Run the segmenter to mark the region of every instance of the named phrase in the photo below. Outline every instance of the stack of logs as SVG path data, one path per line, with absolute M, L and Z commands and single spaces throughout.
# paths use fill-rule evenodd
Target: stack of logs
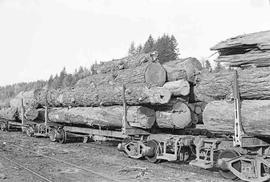
M 27 120 L 38 121 L 42 120 L 44 113 L 43 107 L 47 105 L 50 108 L 48 117 L 51 122 L 66 123 L 74 125 L 81 125 L 96 126 L 108 128 L 121 128 L 123 116 L 123 85 L 125 85 L 125 98 L 127 105 L 127 121 L 130 126 L 146 129 L 158 128 L 181 129 L 192 126 L 201 120 L 202 111 L 199 103 L 191 103 L 194 99 L 191 89 L 193 88 L 195 78 L 202 68 L 200 62 L 194 58 L 189 58 L 170 61 L 162 65 L 154 57 L 149 54 L 142 54 L 106 62 L 93 66 L 93 72 L 94 74 L 78 81 L 74 87 L 56 90 L 50 89 L 39 89 L 21 93 L 10 101 L 11 109 L 17 108 L 16 115 L 20 117 L 22 97 L 25 110 L 24 116 Z
M 270 64 L 270 31 L 263 32 L 255 33 L 235 37 L 221 42 L 211 49 L 219 51 L 220 55 L 217 60 L 217 62 L 226 62 L 231 67 L 236 67 L 238 74 L 238 79 L 241 101 L 241 110 L 243 126 L 246 133 L 258 135 L 270 135 L 270 67 L 268 67 Z M 204 72 L 198 76 L 195 91 L 196 99 L 208 103 L 205 108 L 203 114 L 203 121 L 206 128 L 210 130 L 233 132 L 234 130 L 234 116 L 233 93 L 234 70 L 230 69 L 215 73 Z

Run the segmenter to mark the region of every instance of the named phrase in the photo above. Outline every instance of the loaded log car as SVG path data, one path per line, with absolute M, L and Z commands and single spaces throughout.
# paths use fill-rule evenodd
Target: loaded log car
M 20 127 L 30 136 L 47 136 L 54 142 L 66 143 L 71 136 L 76 136 L 83 137 L 86 143 L 89 139 L 96 140 L 106 140 L 117 139 L 122 141 L 118 146 L 119 151 L 124 152 L 127 156 L 135 159 L 144 158 L 153 163 L 157 163 L 163 160 L 170 161 L 178 161 L 187 162 L 191 165 L 206 169 L 217 167 L 222 176 L 229 179 L 235 179 L 239 178 L 245 181 L 254 181 L 258 182 L 270 180 L 269 168 L 270 166 L 270 160 L 268 155 L 269 149 L 269 142 L 267 142 L 267 137 L 257 136 L 251 134 L 247 135 L 244 131 L 241 118 L 241 104 L 239 93 L 237 75 L 237 71 L 235 71 L 234 80 L 234 109 L 235 113 L 234 126 L 234 132 L 228 134 L 211 132 L 205 130 L 193 129 L 189 129 L 171 134 L 160 133 L 156 134 L 151 133 L 150 130 L 132 127 L 127 123 L 127 106 L 125 98 L 125 88 L 123 85 L 123 118 L 121 128 L 112 129 L 114 128 L 95 127 L 89 128 L 77 126 L 72 126 L 65 123 L 53 123 L 49 122 L 48 115 L 49 110 L 46 105 L 44 116 L 45 122 L 40 124 L 34 123 L 30 123 L 24 119 L 24 110 L 22 106 L 22 124 L 14 124 Z M 13 123 L 1 121 L 1 130 L 8 129 Z

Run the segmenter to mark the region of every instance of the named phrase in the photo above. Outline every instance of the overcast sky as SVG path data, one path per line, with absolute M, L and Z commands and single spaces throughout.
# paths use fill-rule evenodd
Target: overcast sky
M 59 73 L 65 65 L 68 72 L 72 72 L 80 66 L 89 66 L 96 61 L 107 61 L 114 58 L 120 58 L 126 56 L 129 45 L 133 41 L 137 44 L 144 42 L 151 33 L 155 39 L 165 33 L 175 35 L 179 45 L 181 57 L 193 56 L 198 58 L 211 56 L 212 52 L 208 49 L 220 41 L 235 35 L 270 29 L 270 5 L 269 0 L 0 0 L 0 86 L 23 81 L 33 81 L 39 79 L 48 79 L 51 74 Z

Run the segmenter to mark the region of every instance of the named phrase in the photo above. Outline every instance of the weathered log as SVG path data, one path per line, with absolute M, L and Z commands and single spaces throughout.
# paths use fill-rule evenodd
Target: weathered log
M 48 116 L 50 121 L 55 122 L 75 124 L 85 125 L 92 126 L 97 126 L 113 128 L 122 128 L 123 110 L 123 106 L 111 106 L 109 107 L 85 107 L 69 108 L 71 109 L 65 108 L 54 108 L 49 110 Z M 155 121 L 155 111 L 146 107 L 138 106 L 131 106 L 127 108 L 127 121 L 130 126 L 146 129 L 150 129 L 153 125 Z
M 218 62 L 222 62 L 229 66 L 234 67 L 252 67 L 250 66 L 263 67 L 270 66 L 270 51 L 264 51 L 258 50 L 260 51 L 255 50 L 257 51 L 250 51 L 243 54 L 221 55 L 214 61 Z
M 111 61 L 103 62 L 102 62 L 99 64 L 94 64 L 93 67 L 93 72 L 98 74 L 101 73 L 105 73 L 112 72 L 125 69 L 138 67 L 139 66 L 147 62 L 151 62 L 152 61 L 151 57 L 149 53 L 148 54 L 142 53 L 143 54 L 139 54 L 132 56 L 125 57 L 121 59 L 115 59 Z
M 166 80 L 166 72 L 165 70 L 159 63 L 155 62 L 151 62 L 147 64 L 146 64 L 133 68 L 120 70 L 103 74 L 97 74 L 89 76 L 81 80 L 80 80 L 76 83 L 75 87 L 85 87 L 94 86 L 92 87 L 111 85 L 121 85 L 126 84 L 124 85 L 133 84 L 146 84 L 149 86 L 163 86 Z
M 192 124 L 192 120 L 191 113 L 189 107 L 184 103 L 179 101 L 177 102 L 176 102 L 172 105 L 167 107 L 166 109 L 163 107 L 156 111 L 156 122 L 158 127 L 161 128 L 166 128 L 183 129 L 190 126 Z
M 8 120 L 16 120 L 18 119 L 18 115 L 17 108 L 14 108 L 11 107 L 7 108 L 2 108 L 0 111 L 0 118 Z
M 243 126 L 244 130 L 248 133 L 262 135 L 270 135 L 270 127 L 269 123 L 270 113 L 270 100 L 244 100 L 241 107 L 241 111 Z M 234 107 L 233 102 L 219 101 L 214 101 L 207 104 L 204 110 L 203 115 L 203 122 L 207 129 L 211 130 L 229 132 L 234 132 Z
M 188 81 L 181 79 L 183 80 L 179 80 L 170 82 L 166 82 L 163 87 L 164 88 L 168 89 L 172 94 L 174 96 L 185 96 L 189 95 L 190 91 L 190 86 L 188 82 Z
M 163 66 L 165 69 L 167 73 L 167 81 L 174 81 L 182 79 L 185 79 L 189 81 L 190 82 L 194 82 L 194 79 L 197 74 L 202 70 L 202 66 L 200 62 L 195 58 L 189 57 L 191 58 L 180 59 L 172 61 L 167 62 L 163 64 Z
M 219 43 L 211 48 L 211 50 L 219 50 L 227 48 L 232 48 L 239 47 L 243 46 L 244 47 L 255 45 L 257 45 L 260 49 L 265 50 L 266 50 L 270 49 L 270 31 L 260 31 L 262 32 L 258 32 L 247 34 L 241 35 L 231 38 L 228 39 Z
M 104 105 L 102 106 L 122 105 L 122 86 L 109 86 L 91 88 L 86 87 L 76 88 L 69 88 L 61 90 L 48 90 L 46 93 L 46 90 L 39 90 L 35 92 L 35 102 L 39 104 L 39 106 L 45 106 L 47 100 L 48 106 L 59 107 L 67 106 L 78 107 L 84 107 L 97 106 Z M 128 105 L 154 104 L 163 104 L 168 103 L 171 97 L 170 91 L 164 88 L 160 87 L 153 87 L 149 89 L 145 86 L 136 84 L 135 85 L 127 87 L 125 93 L 126 101 Z
M 213 50 L 218 50 L 220 56 L 214 61 L 221 62 L 225 62 L 227 65 L 232 66 L 238 66 L 245 67 L 253 65 L 256 66 L 260 67 L 265 66 L 270 66 L 270 31 L 261 31 L 263 32 L 259 32 L 248 34 L 242 35 L 228 39 L 219 43 L 210 49 Z
M 215 100 L 227 99 L 231 99 L 233 96 L 233 88 L 234 74 L 232 70 L 222 70 L 221 72 L 215 73 L 204 72 L 197 77 L 197 82 L 196 86 L 194 90 L 196 97 L 196 99 L 201 101 L 208 102 Z M 241 99 L 255 100 L 256 99 L 261 100 L 265 100 L 270 99 L 270 67 L 265 67 L 263 68 L 253 68 L 241 70 L 238 70 L 238 80 L 240 92 Z

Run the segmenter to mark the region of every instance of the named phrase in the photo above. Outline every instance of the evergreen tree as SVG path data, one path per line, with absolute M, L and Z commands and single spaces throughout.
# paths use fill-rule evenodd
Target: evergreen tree
M 132 42 L 128 51 L 128 55 L 131 56 L 136 54 L 136 51 L 135 44 L 136 43 Z
M 146 53 L 152 52 L 153 51 L 155 42 L 152 36 L 150 34 L 148 38 L 148 39 L 145 43 L 143 48 L 143 52 Z
M 174 36 L 171 36 L 171 37 L 165 34 L 162 37 L 158 38 L 154 46 L 154 51 L 155 49 L 158 53 L 158 58 L 161 64 L 162 63 L 169 61 L 174 60 L 178 58 L 178 47 L 177 49 L 178 44 Z
M 210 63 L 209 60 L 206 60 L 205 63 L 205 67 L 208 71 L 212 71 L 212 68 Z
M 136 49 L 136 54 L 138 54 L 142 53 L 143 49 L 142 45 L 139 45 Z

